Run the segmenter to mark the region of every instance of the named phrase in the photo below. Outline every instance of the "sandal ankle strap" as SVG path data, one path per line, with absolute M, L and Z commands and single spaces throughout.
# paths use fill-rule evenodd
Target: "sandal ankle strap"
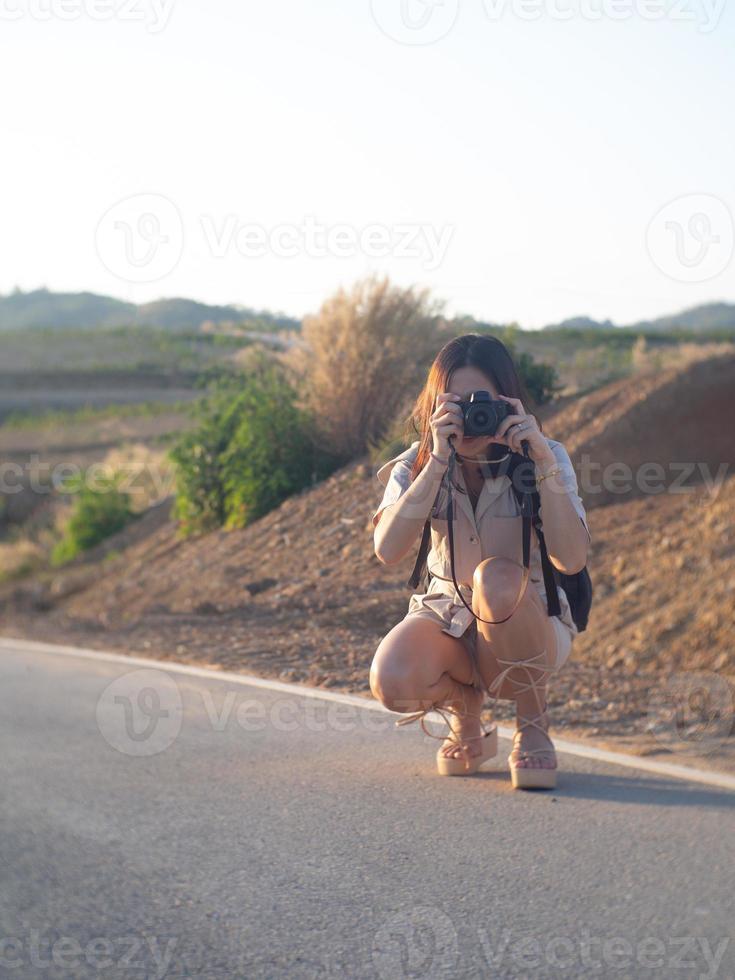
M 513 748 L 510 755 L 511 760 L 516 752 L 519 758 L 527 757 L 544 754 L 547 755 L 555 751 L 552 741 L 547 731 L 548 723 L 548 706 L 546 702 L 542 711 L 534 716 L 528 717 L 517 713 L 517 728 L 513 735 Z M 524 728 L 529 728 L 534 727 L 542 733 L 549 742 L 549 748 L 542 747 L 531 749 L 520 749 L 516 744 L 516 740 Z M 547 726 L 546 727 L 539 721 L 545 718 Z
M 481 735 L 461 739 L 453 730 L 450 722 L 445 713 L 458 717 L 475 717 L 480 719 L 482 708 L 479 713 L 467 711 L 467 704 L 464 690 L 460 684 L 463 706 L 461 710 L 455 706 L 435 703 L 424 709 L 406 715 L 394 722 L 396 727 L 406 725 L 418 721 L 424 733 L 433 738 L 437 738 L 446 741 L 454 742 L 463 754 L 466 761 L 470 758 L 466 754 L 464 743 L 480 739 L 486 736 L 491 729 L 485 730 L 480 721 Z M 449 730 L 449 735 L 438 735 L 428 731 L 425 724 L 427 715 L 433 711 L 441 715 Z
M 502 668 L 487 688 L 487 693 L 495 704 L 499 699 L 499 693 L 506 680 L 514 686 L 516 697 L 531 690 L 539 703 L 539 685 L 544 675 L 552 675 L 556 669 L 545 663 L 547 652 L 545 647 L 538 653 L 529 657 L 515 660 L 496 658 L 497 662 Z M 539 721 L 545 718 L 548 726 L 548 704 L 544 697 L 544 707 L 537 715 L 526 717 L 517 713 L 517 729 L 513 736 L 513 746 L 509 758 L 510 765 L 522 758 L 543 754 L 548 756 L 554 749 L 548 732 Z M 543 733 L 550 744 L 550 748 L 525 749 L 521 750 L 515 742 L 522 729 L 533 726 Z M 524 670 L 528 679 L 525 683 L 510 674 L 517 669 Z M 544 657 L 544 663 L 538 662 Z

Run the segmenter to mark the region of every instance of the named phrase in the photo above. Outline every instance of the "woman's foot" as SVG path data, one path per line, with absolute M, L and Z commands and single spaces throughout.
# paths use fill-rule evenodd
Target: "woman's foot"
M 516 768 L 537 769 L 553 769 L 557 767 L 556 755 L 552 741 L 548 734 L 548 714 L 546 710 L 532 719 L 517 716 L 517 729 L 514 735 L 513 744 L 513 750 L 510 757 L 511 762 Z
M 463 759 L 467 756 L 474 757 L 483 753 L 482 742 L 483 730 L 480 719 L 480 714 L 484 701 L 483 693 L 468 685 L 463 685 L 459 698 L 442 703 L 447 707 L 451 720 L 450 726 L 454 735 L 447 738 L 438 749 L 438 753 L 446 758 Z M 465 748 L 465 752 L 461 752 L 461 746 Z

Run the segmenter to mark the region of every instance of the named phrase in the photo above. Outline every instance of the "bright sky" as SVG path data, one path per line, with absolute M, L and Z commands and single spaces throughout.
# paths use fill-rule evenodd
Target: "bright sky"
M 301 315 L 315 309 L 330 293 L 372 271 L 387 272 L 396 283 L 428 286 L 450 311 L 531 327 L 582 314 L 623 323 L 714 300 L 735 301 L 732 216 L 735 212 L 735 149 L 733 134 L 735 4 L 714 0 L 271 0 L 0 0 L 1 186 L 0 289 L 92 290 L 139 302 L 176 294 L 214 303 L 234 302 Z

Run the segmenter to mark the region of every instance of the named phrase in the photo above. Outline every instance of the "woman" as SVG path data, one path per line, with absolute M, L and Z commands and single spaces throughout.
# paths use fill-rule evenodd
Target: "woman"
M 548 733 L 547 686 L 550 675 L 567 661 L 576 631 L 565 592 L 559 587 L 560 616 L 548 616 L 537 536 L 532 533 L 530 575 L 523 584 L 521 512 L 508 475 L 495 475 L 497 461 L 511 452 L 521 453 L 523 439 L 534 463 L 544 535 L 550 561 L 559 571 L 571 574 L 585 567 L 590 537 L 573 467 L 564 445 L 543 435 L 537 420 L 524 409 L 525 393 L 507 348 L 496 337 L 467 334 L 448 342 L 436 357 L 411 415 L 421 437 L 377 472 L 386 490 L 373 518 L 375 554 L 383 564 L 393 565 L 415 550 L 426 519 L 431 516 L 431 548 L 426 562 L 430 578 L 426 593 L 411 595 L 407 614 L 379 643 L 370 670 L 371 692 L 390 710 L 414 713 L 396 724 L 423 718 L 432 708 L 441 712 L 451 731 L 437 752 L 437 770 L 444 775 L 474 772 L 497 751 L 497 729 L 483 732 L 480 717 L 485 695 L 516 701 L 516 728 L 509 765 L 514 788 L 553 787 L 556 783 L 556 756 Z M 457 403 L 480 389 L 512 408 L 491 436 L 463 438 L 463 415 Z M 455 574 L 469 609 L 464 605 L 451 580 L 446 513 L 450 439 L 457 455 L 452 489 Z

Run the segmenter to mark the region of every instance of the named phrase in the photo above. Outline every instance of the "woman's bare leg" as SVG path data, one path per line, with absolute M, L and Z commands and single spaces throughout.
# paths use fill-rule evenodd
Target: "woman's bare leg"
M 522 600 L 510 618 L 505 623 L 489 624 L 477 621 L 478 668 L 486 685 L 490 685 L 507 664 L 501 665 L 497 661 L 523 660 L 546 651 L 534 661 L 536 667 L 511 669 L 498 693 L 499 697 L 516 701 L 518 724 L 524 719 L 538 718 L 545 705 L 548 681 L 557 659 L 556 634 L 543 602 L 534 585 L 529 582 Z M 482 560 L 476 568 L 473 583 L 472 606 L 477 615 L 485 619 L 500 620 L 509 614 L 517 598 L 522 580 L 522 570 L 513 562 L 501 556 Z M 548 739 L 535 726 L 523 727 L 516 741 L 519 752 L 533 750 L 549 750 L 518 762 L 519 766 L 552 768 L 556 760 Z M 531 680 L 536 689 L 522 690 Z
M 379 644 L 371 665 L 369 678 L 372 694 L 393 712 L 412 712 L 426 709 L 436 705 L 444 705 L 469 715 L 449 713 L 452 730 L 466 747 L 469 755 L 477 755 L 480 751 L 478 736 L 482 733 L 479 716 L 484 698 L 483 693 L 472 685 L 474 674 L 471 658 L 463 642 L 443 631 L 439 624 L 426 617 L 409 615 L 392 629 Z M 440 750 L 445 754 L 460 753 L 456 742 L 445 741 Z

